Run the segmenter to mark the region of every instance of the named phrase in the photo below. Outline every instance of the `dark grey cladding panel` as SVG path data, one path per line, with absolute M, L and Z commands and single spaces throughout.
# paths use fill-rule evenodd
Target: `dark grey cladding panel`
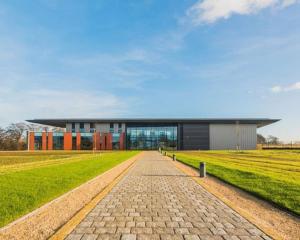
M 185 150 L 209 150 L 209 124 L 203 124 L 183 124 L 182 127 L 182 149 Z

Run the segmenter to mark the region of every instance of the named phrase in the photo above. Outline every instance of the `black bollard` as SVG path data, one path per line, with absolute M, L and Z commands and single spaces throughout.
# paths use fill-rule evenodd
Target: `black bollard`
M 200 162 L 199 170 L 200 174 L 200 176 L 201 178 L 206 177 L 206 163 L 204 162 Z

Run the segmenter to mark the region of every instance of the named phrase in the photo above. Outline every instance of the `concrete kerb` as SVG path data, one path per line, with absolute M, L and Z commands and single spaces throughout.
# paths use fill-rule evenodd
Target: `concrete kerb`
M 203 178 L 200 178 L 198 173 L 196 169 L 183 163 L 179 161 L 173 162 L 175 161 L 172 161 L 175 166 L 175 167 L 188 176 L 189 176 L 196 182 L 209 192 L 235 211 L 246 219 L 262 231 L 271 237 L 275 239 L 284 239 L 279 234 L 275 232 L 273 228 L 271 228 L 263 226 L 257 222 L 255 218 L 254 218 L 249 214 L 245 211 L 243 211 L 239 208 L 226 199 L 220 194 L 216 191 L 215 191 L 211 188 L 207 187 L 203 182 Z M 166 157 L 168 160 L 172 160 L 172 158 L 168 156 Z
M 31 239 L 47 239 L 57 232 L 60 228 L 70 221 L 78 212 L 86 206 L 88 206 L 91 201 L 103 198 L 111 189 L 113 184 L 117 184 L 128 170 L 134 165 L 134 163 L 142 157 L 143 152 L 141 152 L 131 158 L 85 183 L 55 199 L 51 201 L 39 208 L 20 218 L 0 229 L 0 239 L 6 240 Z

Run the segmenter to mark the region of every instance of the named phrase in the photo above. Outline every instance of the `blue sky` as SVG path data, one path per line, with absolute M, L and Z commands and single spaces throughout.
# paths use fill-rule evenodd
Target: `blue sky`
M 296 0 L 164 0 L 108 1 L 94 0 L 82 1 L 54 0 L 26 1 L 10 0 L 0 2 L 0 125 L 4 126 L 9 123 L 35 118 L 84 117 L 258 117 L 281 118 L 281 122 L 260 130 L 265 135 L 273 134 L 286 141 L 300 140 L 300 108 L 300 3 Z

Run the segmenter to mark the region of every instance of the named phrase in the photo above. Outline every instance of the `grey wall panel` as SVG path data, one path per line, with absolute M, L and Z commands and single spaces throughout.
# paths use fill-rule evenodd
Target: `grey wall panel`
M 122 123 L 122 132 L 125 132 L 126 131 L 126 127 L 125 123 Z
M 182 149 L 185 150 L 208 150 L 209 148 L 209 124 L 184 124 L 182 125 L 181 134 L 181 141 Z
M 118 133 L 118 123 L 114 123 L 113 127 L 114 125 L 114 133 Z
M 229 150 L 238 148 L 243 150 L 247 150 L 256 149 L 256 141 L 257 143 L 256 130 L 257 126 L 254 124 L 210 124 L 209 128 L 210 136 L 210 150 Z
M 66 131 L 68 132 L 72 132 L 72 123 L 67 123 L 66 126 Z
M 80 124 L 79 123 L 75 123 L 75 132 L 80 132 Z
M 84 131 L 86 132 L 90 132 L 90 123 L 84 123 Z

